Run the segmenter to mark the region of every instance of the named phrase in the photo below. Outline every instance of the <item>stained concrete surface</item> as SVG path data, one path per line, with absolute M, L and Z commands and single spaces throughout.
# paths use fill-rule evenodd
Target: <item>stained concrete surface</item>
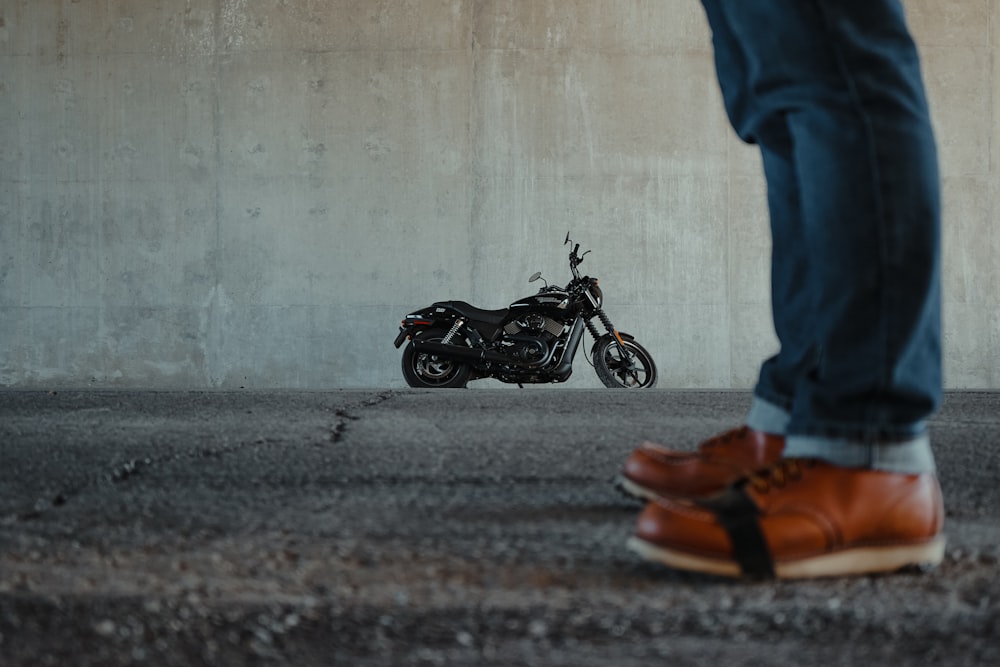
M 615 492 L 609 481 L 632 446 L 645 437 L 689 447 L 740 420 L 749 401 L 745 393 L 540 389 L 512 390 L 272 392 L 0 392 L 0 665 L 503 665 L 904 664 L 995 665 L 1000 659 L 1000 393 L 951 393 L 931 426 L 946 501 L 949 544 L 944 563 L 931 572 L 789 583 L 726 581 L 676 572 L 641 562 L 623 547 L 639 507 Z
M 663 369 L 661 387 L 749 388 L 776 345 L 769 314 L 767 205 L 759 155 L 733 137 L 715 81 L 709 31 L 699 1 L 689 0 L 0 0 L 0 386 L 25 389 L 53 387 L 185 389 L 403 387 L 396 353 L 388 344 L 402 315 L 436 300 L 459 299 L 497 309 L 526 294 L 524 279 L 538 269 L 560 284 L 569 278 L 560 242 L 568 229 L 592 253 L 583 269 L 601 278 L 612 320 L 641 340 Z M 994 0 L 904 0 L 923 59 L 940 151 L 945 210 L 943 282 L 946 376 L 951 388 L 1000 388 L 1000 174 L 1000 4 Z M 570 381 L 578 388 L 599 388 L 593 375 L 578 374 Z

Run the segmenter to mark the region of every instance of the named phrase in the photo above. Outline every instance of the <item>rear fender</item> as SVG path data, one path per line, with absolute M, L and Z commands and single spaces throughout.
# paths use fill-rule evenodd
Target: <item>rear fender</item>
M 407 314 L 402 321 L 399 332 L 394 342 L 394 346 L 398 348 L 407 340 L 421 330 L 427 329 L 442 328 L 446 330 L 450 329 L 459 315 L 455 310 L 437 305 Z

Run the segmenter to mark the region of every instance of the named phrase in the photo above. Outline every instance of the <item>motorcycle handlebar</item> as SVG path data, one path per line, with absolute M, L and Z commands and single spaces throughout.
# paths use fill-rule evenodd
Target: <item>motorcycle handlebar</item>
M 591 251 L 587 250 L 581 257 L 579 254 L 580 243 L 576 243 L 569 257 L 572 272 L 575 278 L 579 279 L 580 277 L 576 267 L 583 261 L 583 257 Z M 567 233 L 566 243 L 570 242 L 569 236 Z

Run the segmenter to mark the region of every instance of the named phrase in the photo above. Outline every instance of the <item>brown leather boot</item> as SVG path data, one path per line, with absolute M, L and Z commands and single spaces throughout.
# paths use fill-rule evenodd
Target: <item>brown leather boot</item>
M 909 474 L 841 467 L 813 460 L 785 459 L 714 496 L 695 500 L 659 499 L 648 504 L 639 517 L 636 532 L 628 546 L 644 558 L 678 569 L 731 577 L 748 576 L 786 578 L 836 576 L 895 571 L 910 566 L 934 566 L 942 561 L 946 539 L 941 534 L 944 512 L 940 488 L 934 473 Z
M 655 443 L 645 442 L 630 454 L 617 481 L 618 487 L 627 494 L 637 498 L 651 500 L 660 497 L 701 497 L 720 491 L 736 480 L 778 460 L 784 448 L 785 436 L 767 434 L 744 426 L 727 432 L 706 441 L 694 452 L 681 452 L 669 450 Z

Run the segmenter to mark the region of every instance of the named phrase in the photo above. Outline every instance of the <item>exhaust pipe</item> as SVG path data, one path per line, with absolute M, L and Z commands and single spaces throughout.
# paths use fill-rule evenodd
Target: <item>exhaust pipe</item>
M 429 341 L 423 342 L 416 338 L 413 342 L 413 347 L 416 352 L 430 354 L 458 361 L 477 362 L 493 362 L 523 365 L 499 352 L 470 348 L 462 346 Z

